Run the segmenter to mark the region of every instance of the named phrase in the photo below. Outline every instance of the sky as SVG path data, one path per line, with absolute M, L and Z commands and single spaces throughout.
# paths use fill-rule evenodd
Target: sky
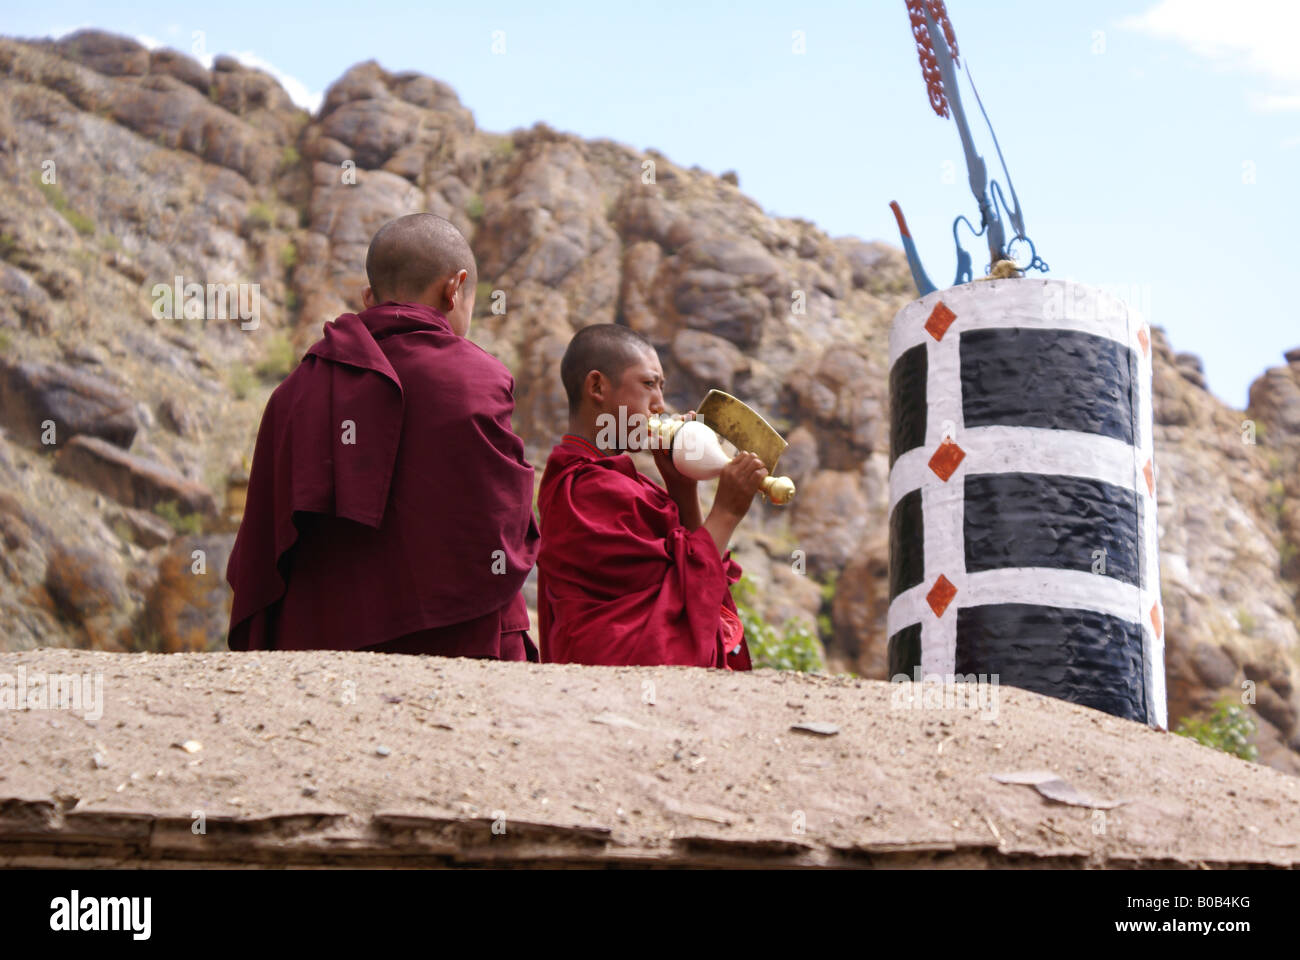
M 681 166 L 737 172 L 741 188 L 771 214 L 808 219 L 830 234 L 900 243 L 888 202 L 900 201 L 930 277 L 942 288 L 956 273 L 951 221 L 960 213 L 978 222 L 956 126 L 930 110 L 903 0 L 785 3 L 498 2 L 398 4 L 321 1 L 274 3 L 229 0 L 218 7 L 149 0 L 50 3 L 10 5 L 0 15 L 0 34 L 23 37 L 57 36 L 90 25 L 205 58 L 224 53 L 276 74 L 294 100 L 313 110 L 330 84 L 354 63 L 374 58 L 388 70 L 418 70 L 452 85 L 484 131 L 505 132 L 541 121 L 561 131 L 658 150 Z M 1300 145 L 1300 0 L 947 0 L 962 62 L 977 83 L 1024 211 L 1027 232 L 1055 276 L 1119 293 L 1166 333 L 1174 349 L 1200 355 L 1212 393 L 1235 408 L 1245 408 L 1249 383 L 1300 342 L 1300 312 L 1288 288 L 1297 282 Z M 964 75 L 961 94 L 991 177 L 1007 185 Z M 988 250 L 968 235 L 962 238 L 980 271 Z

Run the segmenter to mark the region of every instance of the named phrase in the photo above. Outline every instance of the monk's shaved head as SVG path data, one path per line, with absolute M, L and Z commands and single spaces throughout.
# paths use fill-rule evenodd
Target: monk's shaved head
M 467 283 L 472 291 L 478 282 L 474 256 L 466 239 L 450 221 L 429 213 L 419 213 L 398 218 L 383 225 L 371 240 L 366 261 L 366 273 L 376 302 L 417 300 L 432 284 L 444 281 L 464 268 L 468 273 Z
M 570 341 L 561 363 L 561 377 L 567 396 L 571 415 L 577 413 L 581 404 L 585 379 L 592 370 L 598 370 L 617 385 L 627 367 L 647 353 L 654 354 L 654 348 L 648 341 L 627 327 L 615 324 L 596 324 L 581 329 Z

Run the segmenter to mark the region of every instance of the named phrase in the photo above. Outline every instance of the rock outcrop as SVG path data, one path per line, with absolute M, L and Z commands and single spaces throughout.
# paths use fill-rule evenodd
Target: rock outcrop
M 88 373 L 60 364 L 14 363 L 0 357 L 0 415 L 3 426 L 15 440 L 48 452 L 58 450 L 60 442 L 81 435 L 98 438 L 125 449 L 130 447 L 138 428 L 134 412 L 134 402 L 127 392 Z

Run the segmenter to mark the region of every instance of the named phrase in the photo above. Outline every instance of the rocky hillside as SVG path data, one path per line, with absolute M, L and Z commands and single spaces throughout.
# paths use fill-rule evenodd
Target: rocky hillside
M 482 132 L 450 87 L 419 73 L 390 74 L 373 61 L 353 67 L 331 87 L 317 117 L 296 108 L 271 76 L 219 57 L 210 70 L 185 56 L 98 32 L 81 32 L 55 42 L 0 42 L 0 354 L 0 637 L 8 650 L 53 646 L 166 651 L 221 649 L 229 599 L 223 579 L 256 425 L 268 393 L 335 314 L 358 306 L 364 251 L 374 229 L 393 216 L 426 209 L 454 220 L 474 242 L 481 280 L 473 337 L 512 368 L 518 383 L 515 426 L 539 466 L 566 420 L 557 364 L 570 334 L 590 322 L 625 322 L 659 346 L 675 406 L 689 408 L 712 386 L 734 391 L 771 415 L 792 445 L 781 465 L 801 487 L 794 506 L 756 508 L 738 548 L 769 620 L 820 623 L 830 668 L 884 677 L 887 588 L 887 332 L 894 313 L 915 295 L 902 253 L 890 245 L 828 236 L 806 221 L 770 217 L 738 188 L 736 175 L 681 168 L 659 153 L 536 127 L 507 134 Z M 1300 583 L 1300 351 L 1255 381 L 1249 411 L 1230 410 L 1206 392 L 1197 358 L 1175 352 L 1157 328 L 1155 406 L 1170 718 L 1186 716 L 1253 681 L 1262 761 L 1300 773 L 1296 586 Z M 172 286 L 181 283 L 257 285 L 257 324 L 162 309 L 155 285 Z

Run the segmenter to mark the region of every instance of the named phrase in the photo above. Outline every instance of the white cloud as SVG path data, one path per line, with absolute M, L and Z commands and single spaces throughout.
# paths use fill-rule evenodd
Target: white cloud
M 1275 87 L 1274 92 L 1253 94 L 1249 101 L 1252 109 L 1263 112 L 1300 109 L 1300 58 L 1296 51 L 1296 41 L 1300 31 L 1300 4 L 1293 0 L 1161 0 L 1142 14 L 1124 18 L 1118 24 L 1122 28 L 1177 41 L 1222 69 L 1245 72 L 1267 79 Z
M 1300 93 L 1287 95 L 1279 94 L 1262 94 L 1256 93 L 1251 95 L 1249 102 L 1255 112 L 1272 112 L 1295 111 L 1300 110 Z

